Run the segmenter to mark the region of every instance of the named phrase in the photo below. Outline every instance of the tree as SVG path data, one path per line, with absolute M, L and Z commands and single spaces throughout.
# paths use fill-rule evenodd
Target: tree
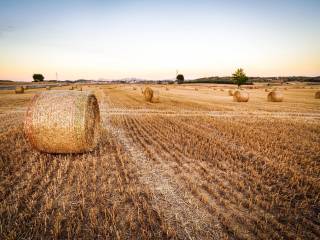
M 182 74 L 178 74 L 176 77 L 177 82 L 178 84 L 182 84 L 184 81 L 184 76 Z
M 34 83 L 35 82 L 40 82 L 44 80 L 44 76 L 41 74 L 33 74 Z
M 245 71 L 241 68 L 239 68 L 239 70 L 238 68 L 234 74 L 233 72 L 232 79 L 233 77 L 233 82 L 238 85 L 238 88 L 243 84 L 247 82 L 248 78 L 244 72 Z

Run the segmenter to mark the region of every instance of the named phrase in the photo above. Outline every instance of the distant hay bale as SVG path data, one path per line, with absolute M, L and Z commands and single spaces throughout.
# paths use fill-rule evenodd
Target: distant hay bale
M 143 94 L 146 101 L 151 102 L 152 102 L 153 94 L 154 94 L 152 89 L 149 87 L 147 87 L 143 90 Z
M 233 100 L 236 102 L 248 102 L 249 98 L 249 93 L 242 91 L 237 90 L 237 91 L 234 92 L 233 96 Z
M 267 89 L 265 89 L 265 92 L 269 92 L 269 90 Z
M 288 90 L 289 89 L 285 87 L 284 90 Z
M 320 99 L 320 91 L 317 91 L 315 94 L 315 99 Z
M 136 87 L 133 87 L 133 90 L 136 90 Z
M 220 91 L 224 91 L 224 89 L 220 89 Z
M 74 88 L 75 87 L 71 86 L 70 85 L 69 90 L 74 90 Z
M 228 91 L 229 96 L 233 96 L 235 91 L 231 89 L 229 90 Z
M 169 91 L 169 88 L 167 87 L 164 89 L 167 91 Z
M 99 139 L 100 123 L 100 117 L 99 106 L 96 98 L 91 92 L 85 92 L 62 90 L 54 90 L 49 92 L 42 92 L 35 95 L 29 104 L 24 123 L 24 129 L 25 135 L 32 147 L 41 152 L 54 153 L 79 153 L 93 150 L 97 144 Z
M 271 91 L 267 96 L 267 100 L 270 102 L 282 102 L 283 100 L 283 94 L 281 92 L 275 91 Z
M 46 90 L 51 90 L 51 86 L 46 86 Z
M 152 101 L 155 102 L 160 102 L 160 94 L 159 90 L 154 90 L 153 92 L 153 96 Z
M 20 94 L 24 93 L 24 88 L 21 86 L 15 88 L 15 92 L 16 94 Z
M 193 89 L 196 91 L 198 91 L 198 88 Z
M 77 89 L 78 91 L 82 91 L 82 87 L 78 87 Z

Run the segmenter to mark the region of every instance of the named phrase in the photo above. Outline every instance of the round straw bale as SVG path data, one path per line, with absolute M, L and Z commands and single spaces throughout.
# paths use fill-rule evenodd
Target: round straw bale
M 15 88 L 15 92 L 16 94 L 20 94 L 24 93 L 24 88 L 21 86 Z
M 242 91 L 236 90 L 238 91 L 235 91 L 233 96 L 233 100 L 237 102 L 248 102 L 249 98 L 249 93 Z
M 136 87 L 133 87 L 133 90 L 136 90 Z
M 269 92 L 269 90 L 267 89 L 265 89 L 265 92 Z
M 71 86 L 70 85 L 69 90 L 73 90 L 74 88 L 75 87 Z
M 315 99 L 320 99 L 320 91 L 317 91 L 315 94 Z
M 195 91 L 198 91 L 198 88 L 195 88 Z
M 99 139 L 100 121 L 100 117 L 99 106 L 96 98 L 91 92 L 85 92 L 62 90 L 55 90 L 48 92 L 42 92 L 35 95 L 31 101 L 27 111 L 24 123 L 24 129 L 25 135 L 32 147 L 41 152 L 54 153 L 79 153 L 93 150 L 97 144 Z
M 152 102 L 153 95 L 153 91 L 150 87 L 146 87 L 144 91 L 143 92 L 144 97 L 146 101 L 151 102 Z
M 283 100 L 283 94 L 281 92 L 275 91 L 271 91 L 267 96 L 267 100 L 270 102 L 282 102 Z
M 229 96 L 233 96 L 234 94 L 234 90 L 230 89 L 228 92 Z
M 220 91 L 224 91 L 224 89 L 220 89 Z

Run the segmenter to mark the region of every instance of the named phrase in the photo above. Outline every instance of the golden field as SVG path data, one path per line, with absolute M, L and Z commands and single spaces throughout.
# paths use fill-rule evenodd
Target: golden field
M 81 86 L 83 91 L 94 91 L 99 101 L 102 124 L 101 140 L 94 152 L 79 154 L 50 154 L 40 153 L 32 149 L 23 134 L 23 122 L 28 103 L 35 93 L 46 89 L 28 89 L 22 94 L 16 94 L 11 90 L 0 90 L 0 239 L 190 239 L 320 239 L 320 99 L 315 99 L 314 94 L 320 90 L 320 86 L 276 86 L 284 95 L 284 102 L 268 102 L 266 89 L 274 89 L 260 84 L 257 89 L 244 88 L 250 95 L 249 103 L 234 102 L 228 92 L 231 86 L 206 84 L 190 85 L 147 85 L 154 90 L 156 99 L 151 103 L 145 101 L 142 94 L 143 85 L 126 85 Z M 69 89 L 66 86 L 51 89 Z

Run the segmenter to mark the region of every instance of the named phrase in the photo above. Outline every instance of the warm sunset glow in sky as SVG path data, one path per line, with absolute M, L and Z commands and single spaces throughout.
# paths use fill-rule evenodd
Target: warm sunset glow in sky
M 46 79 L 54 79 L 57 71 L 60 79 L 118 79 L 128 77 L 152 79 L 174 79 L 177 68 L 188 79 L 209 76 L 220 76 L 231 75 L 236 68 L 243 67 L 249 76 L 281 76 L 296 75 L 315 76 L 320 74 L 320 0 L 283 0 L 279 1 L 229 0 L 225 1 L 215 0 L 182 1 L 174 0 L 154 1 L 150 0 L 104 1 L 100 0 L 82 1 L 7 1 L 0 0 L 0 79 L 31 81 L 33 73 L 42 73 Z

